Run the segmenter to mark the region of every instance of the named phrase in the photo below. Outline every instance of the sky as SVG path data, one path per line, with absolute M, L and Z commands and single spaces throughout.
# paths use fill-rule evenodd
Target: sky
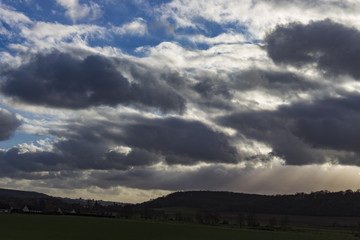
M 101 0 L 97 1 L 77 0 L 0 0 L 0 187 L 41 192 L 56 196 L 97 199 L 134 203 L 141 202 L 176 191 L 195 190 L 229 191 L 264 194 L 287 194 L 323 190 L 336 191 L 360 188 L 360 2 L 356 0 L 162 0 Z

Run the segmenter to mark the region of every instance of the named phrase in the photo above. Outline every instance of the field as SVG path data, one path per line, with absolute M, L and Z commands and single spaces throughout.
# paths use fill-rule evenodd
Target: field
M 13 214 L 0 214 L 0 237 L 2 240 L 33 239 L 40 240 L 65 239 L 69 240 L 74 239 L 78 240 L 105 239 L 154 239 L 158 240 L 167 239 L 176 240 L 180 239 L 195 240 L 204 239 L 208 240 L 215 239 L 225 239 L 229 240 L 234 239 L 257 240 L 257 239 L 276 240 L 288 239 L 291 240 L 336 240 L 357 239 L 349 231 L 318 229 L 299 229 L 285 232 L 281 231 L 248 230 L 216 226 L 206 226 L 194 224 L 187 224 L 164 222 L 155 222 L 140 220 L 131 220 L 131 221 L 116 219 L 70 216 L 33 215 Z

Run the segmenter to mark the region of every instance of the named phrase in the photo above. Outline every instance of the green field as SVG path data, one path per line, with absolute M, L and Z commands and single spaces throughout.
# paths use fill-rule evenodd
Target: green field
M 137 239 L 176 240 L 181 239 L 192 240 L 207 239 L 205 240 L 218 239 L 224 239 L 228 240 L 235 239 L 246 239 L 253 240 L 257 239 L 276 240 L 288 239 L 293 240 L 338 240 L 355 239 L 351 232 L 314 229 L 306 231 L 295 230 L 286 232 L 278 231 L 245 230 L 225 227 L 207 226 L 191 224 L 153 222 L 141 220 L 135 221 L 136 220 L 126 221 L 128 220 L 87 217 L 71 216 L 26 215 L 10 214 L 0 214 L 0 240 L 24 239 L 29 240 L 33 239 L 40 240 L 65 239 L 69 240 L 74 239 L 78 240 L 82 239 L 86 240 L 93 239 Z

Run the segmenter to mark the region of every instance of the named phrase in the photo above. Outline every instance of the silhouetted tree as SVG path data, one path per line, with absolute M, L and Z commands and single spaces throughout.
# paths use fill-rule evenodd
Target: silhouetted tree
M 240 228 L 242 228 L 244 223 L 244 214 L 242 213 L 238 213 L 237 217 L 237 221 Z
M 129 219 L 133 218 L 134 213 L 133 208 L 133 207 L 129 205 L 124 205 L 126 206 L 123 206 L 120 212 L 120 217 L 127 219 Z
M 277 218 L 275 216 L 272 216 L 269 218 L 269 222 L 268 223 L 269 227 L 274 228 L 277 224 Z
M 142 218 L 147 219 L 153 219 L 155 213 L 153 209 L 148 208 L 144 208 L 143 210 L 142 208 L 141 214 L 140 212 Z
M 280 222 L 281 226 L 281 228 L 285 231 L 289 230 L 288 229 L 289 221 L 288 216 L 283 216 Z
M 175 216 L 175 220 L 178 221 L 183 221 L 184 219 L 184 218 L 181 212 L 179 211 L 177 212 L 176 212 Z
M 247 225 L 250 227 L 258 227 L 259 225 L 259 221 L 258 223 L 257 217 L 255 213 L 250 213 L 249 215 L 248 213 L 247 220 Z
M 196 218 L 197 222 L 202 224 L 203 223 L 204 223 L 203 213 L 200 211 L 199 210 L 196 214 Z

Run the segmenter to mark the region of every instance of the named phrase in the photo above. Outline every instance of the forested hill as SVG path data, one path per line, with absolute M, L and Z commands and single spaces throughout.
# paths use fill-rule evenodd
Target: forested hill
M 360 217 L 360 191 L 355 192 L 349 190 L 337 192 L 321 191 L 309 193 L 299 193 L 291 195 L 263 195 L 239 193 L 227 192 L 201 191 L 195 191 L 177 192 L 150 201 L 135 205 L 127 205 L 125 210 L 131 209 L 135 212 L 146 209 L 183 208 L 191 208 L 198 211 L 223 212 L 242 213 L 247 214 L 251 213 L 268 214 L 302 215 L 315 216 L 355 216 Z M 77 209 L 86 213 L 92 210 L 99 212 L 104 211 L 115 211 L 120 212 L 123 204 L 117 203 L 106 204 L 108 202 L 80 199 L 76 200 L 52 197 L 42 193 L 12 190 L 4 189 L 0 189 L 0 204 L 4 205 L 15 202 L 17 206 L 30 205 L 35 206 L 39 209 L 57 208 L 60 207 L 64 209 Z M 106 206 L 113 208 L 109 210 Z
M 22 199 L 31 198 L 50 198 L 50 196 L 46 195 L 46 194 L 34 192 L 28 191 L 24 191 L 5 189 L 1 189 L 0 187 L 0 197 L 3 198 L 24 198 Z
M 347 191 L 335 192 L 321 191 L 308 194 L 303 193 L 299 193 L 292 195 L 271 195 L 273 196 L 240 193 L 224 192 L 200 191 L 177 192 L 140 204 L 139 207 L 154 208 L 187 207 L 207 211 L 237 212 L 248 213 L 278 214 L 301 215 L 326 216 L 360 216 L 360 192 L 348 190 Z
M 0 188 L 0 203 L 4 204 L 16 200 L 17 202 L 28 203 L 30 199 L 33 200 L 42 200 L 47 199 L 48 201 L 53 200 L 51 201 L 62 202 L 62 205 L 67 204 L 69 205 L 76 204 L 84 206 L 87 205 L 91 205 L 98 204 L 102 206 L 107 206 L 116 204 L 117 205 L 125 205 L 125 203 L 113 202 L 100 200 L 88 199 L 81 199 L 83 198 L 75 199 L 56 197 L 52 196 L 41 193 L 30 191 L 26 191 L 7 189 Z

